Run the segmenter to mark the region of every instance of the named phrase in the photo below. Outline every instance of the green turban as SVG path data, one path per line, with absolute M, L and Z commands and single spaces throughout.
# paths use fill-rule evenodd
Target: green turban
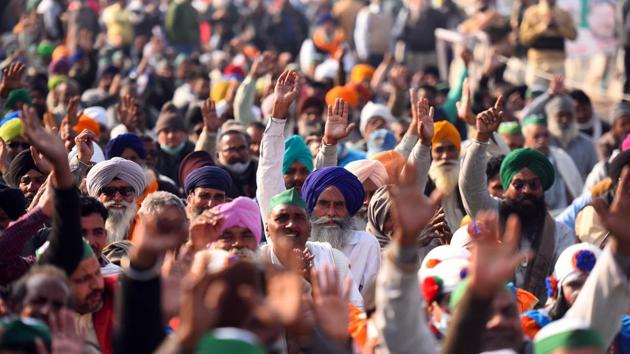
M 286 174 L 290 167 L 296 161 L 301 163 L 307 168 L 310 173 L 313 169 L 313 158 L 309 149 L 305 143 L 302 137 L 297 135 L 293 135 L 285 141 L 285 147 L 283 165 L 283 174 Z
M 256 338 L 251 333 L 238 329 L 234 330 L 218 329 L 204 335 L 199 341 L 195 353 L 201 354 L 210 353 L 228 353 L 251 354 L 263 354 L 267 352 L 258 342 Z
M 520 148 L 522 149 L 517 149 L 508 154 L 503 161 L 500 168 L 500 176 L 502 185 L 505 190 L 507 190 L 515 174 L 525 168 L 527 168 L 537 175 L 540 179 L 544 190 L 548 190 L 552 185 L 555 179 L 555 170 L 553 166 L 545 155 L 536 150 L 528 148 Z
M 307 211 L 307 206 L 305 202 L 300 195 L 294 188 L 290 188 L 292 189 L 287 190 L 276 195 L 271 199 L 269 207 L 270 212 L 274 208 L 279 205 L 293 205 L 301 208 Z
M 513 135 L 522 135 L 521 128 L 518 122 L 512 122 L 504 122 L 499 125 L 498 129 L 498 133 L 504 135 L 502 134 Z
M 604 350 L 606 346 L 599 332 L 590 327 L 589 323 L 580 319 L 572 318 L 562 318 L 562 319 L 552 322 L 541 329 L 536 335 L 534 339 L 534 354 L 550 354 L 562 349 L 598 348 Z
M 530 116 L 526 116 L 523 120 L 522 125 L 524 127 L 531 125 L 542 125 L 546 126 L 547 124 L 545 117 L 541 115 L 528 115 Z
M 39 56 L 46 58 L 50 58 L 55 48 L 55 47 L 51 42 L 45 41 L 43 41 L 38 44 L 36 51 Z
M 0 350 L 13 350 L 21 352 L 36 352 L 35 340 L 40 338 L 46 346 L 50 351 L 51 337 L 49 329 L 46 324 L 38 320 L 27 318 L 8 317 L 0 320 L 0 328 L 3 332 L 0 338 Z
M 26 89 L 15 89 L 10 92 L 6 101 L 3 107 L 3 115 L 10 111 L 14 109 L 15 105 L 19 102 L 28 104 L 32 104 L 32 100 L 30 92 Z

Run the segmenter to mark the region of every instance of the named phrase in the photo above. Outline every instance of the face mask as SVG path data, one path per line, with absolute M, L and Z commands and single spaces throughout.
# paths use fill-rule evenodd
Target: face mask
M 235 163 L 226 165 L 225 166 L 229 171 L 235 174 L 240 174 L 244 172 L 249 166 L 250 162 L 239 162 Z
M 451 318 L 450 314 L 446 313 L 447 312 L 442 312 L 441 319 L 439 322 L 434 322 L 433 324 L 436 329 L 444 336 L 446 336 L 447 332 L 447 328 Z
M 185 145 L 185 142 L 183 142 L 174 148 L 172 148 L 168 146 L 165 144 L 160 144 L 160 148 L 166 153 L 170 155 L 176 155 L 180 152 L 181 152 Z

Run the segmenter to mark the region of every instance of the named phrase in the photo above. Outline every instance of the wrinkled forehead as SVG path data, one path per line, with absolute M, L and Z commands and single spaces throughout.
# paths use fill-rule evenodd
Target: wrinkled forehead
M 295 205 L 285 204 L 280 204 L 271 209 L 269 216 L 271 218 L 282 215 L 290 216 L 297 215 L 306 217 L 307 215 L 306 210 L 302 208 Z

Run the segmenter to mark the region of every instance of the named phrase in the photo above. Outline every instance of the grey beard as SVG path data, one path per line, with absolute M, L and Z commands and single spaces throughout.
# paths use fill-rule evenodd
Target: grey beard
M 556 119 L 550 119 L 548 125 L 548 129 L 550 134 L 561 143 L 561 147 L 566 148 L 579 134 L 579 130 L 577 125 L 574 121 L 567 127 L 561 126 Z
M 455 190 L 458 184 L 460 166 L 459 165 L 459 159 L 454 160 L 446 160 L 438 162 L 434 161 L 431 164 L 429 171 L 429 176 L 436 186 L 436 188 L 447 195 L 451 195 Z
M 108 217 L 105 224 L 105 228 L 108 233 L 108 244 L 109 244 L 127 239 L 127 235 L 131 222 L 135 217 L 137 208 L 135 203 L 125 203 L 126 207 L 123 211 L 108 207 L 109 216 Z
M 352 217 L 340 218 L 336 218 L 322 217 L 317 219 L 311 218 L 311 235 L 310 239 L 313 241 L 323 242 L 327 242 L 334 248 L 340 250 L 346 245 L 351 233 L 353 229 Z M 335 225 L 326 224 L 331 220 L 335 222 Z

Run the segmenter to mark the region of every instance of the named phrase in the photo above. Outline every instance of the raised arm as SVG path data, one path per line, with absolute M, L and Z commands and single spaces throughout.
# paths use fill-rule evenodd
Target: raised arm
M 237 89 L 234 100 L 234 113 L 235 119 L 245 126 L 246 126 L 250 123 L 258 120 L 253 111 L 253 109 L 256 93 L 256 81 L 270 70 L 273 64 L 274 56 L 269 52 L 265 52 L 254 60 L 250 73 L 247 76 Z
M 502 120 L 503 112 L 499 110 L 504 97 L 500 96 L 495 104 L 495 106 L 479 114 L 476 119 L 477 134 L 467 151 L 464 158 L 460 172 L 459 183 L 462 200 L 467 213 L 474 218 L 480 210 L 495 210 L 498 206 L 498 201 L 491 197 L 487 189 L 487 178 L 485 174 L 486 158 L 486 154 L 490 139 Z
M 256 194 L 262 216 L 264 221 L 269 211 L 269 203 L 272 197 L 286 189 L 282 172 L 282 166 L 284 154 L 284 137 L 283 135 L 284 127 L 288 114 L 289 108 L 298 96 L 298 74 L 294 71 L 285 70 L 277 80 L 274 91 L 274 98 L 272 112 L 272 116 L 262 137 L 258 167 L 256 177 L 257 186 L 258 186 Z
M 575 302 L 564 317 L 579 318 L 588 321 L 593 329 L 599 332 L 608 347 L 620 329 L 623 314 L 625 314 L 630 303 L 630 218 L 630 199 L 627 194 L 630 189 L 630 167 L 625 166 L 611 206 L 608 210 L 601 199 L 595 200 L 593 204 L 603 224 L 610 232 L 611 238 L 607 246 L 584 285 Z
M 348 103 L 338 98 L 334 105 L 328 105 L 324 133 L 321 146 L 315 159 L 315 169 L 324 167 L 337 165 L 337 145 L 339 141 L 344 139 L 351 133 L 354 128 L 355 124 L 353 123 L 348 124 L 349 114 L 349 108 Z
M 43 263 L 48 263 L 60 267 L 68 274 L 72 273 L 81 260 L 83 251 L 83 245 L 80 221 L 80 215 L 79 194 L 74 185 L 74 178 L 70 170 L 66 150 L 63 143 L 57 135 L 47 131 L 43 128 L 34 108 L 25 105 L 23 109 L 23 122 L 24 134 L 29 141 L 53 166 L 53 175 L 51 182 L 54 188 L 54 210 L 52 218 L 52 231 L 49 239 L 50 243 L 48 248 L 40 260 Z
M 195 151 L 206 151 L 212 158 L 216 158 L 216 145 L 217 133 L 223 122 L 223 119 L 217 115 L 215 102 L 209 98 L 204 103 L 202 107 L 202 115 L 204 126 L 195 147 Z
M 407 158 L 407 166 L 412 166 L 414 169 L 416 186 L 421 190 L 424 191 L 428 178 L 428 173 L 431 162 L 431 145 L 434 133 L 434 108 L 429 106 L 429 102 L 426 98 L 418 99 L 416 90 L 410 90 L 410 97 L 412 112 L 412 122 L 406 136 L 415 136 L 417 140 L 415 145 Z M 404 172 L 408 172 L 405 168 Z

